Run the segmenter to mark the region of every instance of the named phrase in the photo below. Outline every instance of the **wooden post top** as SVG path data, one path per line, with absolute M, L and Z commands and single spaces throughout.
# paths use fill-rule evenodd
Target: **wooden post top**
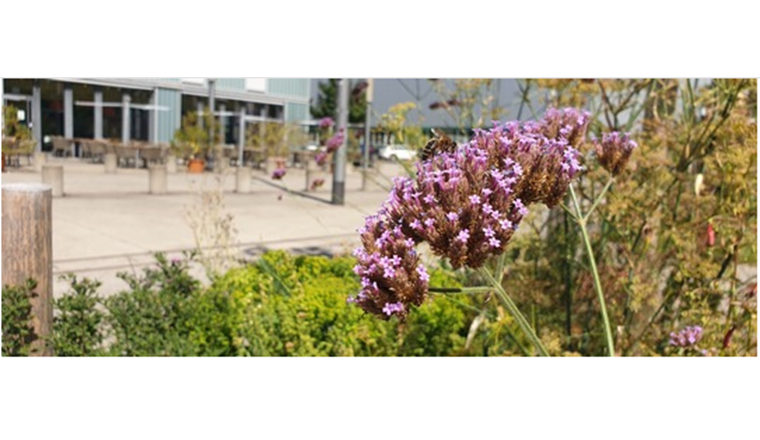
M 2 184 L 2 191 L 25 192 L 36 193 L 41 192 L 52 191 L 52 187 L 46 184 L 29 182 L 30 183 L 6 183 Z

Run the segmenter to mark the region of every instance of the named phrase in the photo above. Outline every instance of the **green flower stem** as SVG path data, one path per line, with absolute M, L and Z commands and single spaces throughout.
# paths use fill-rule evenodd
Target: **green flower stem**
M 569 186 L 570 193 L 576 212 L 576 219 L 581 229 L 582 234 L 591 268 L 594 280 L 595 289 L 599 300 L 604 326 L 605 336 L 609 356 L 614 356 L 615 352 L 611 329 L 604 297 L 592 247 L 586 226 L 586 217 L 583 216 L 579 202 L 572 185 Z M 600 196 L 594 204 L 595 207 L 601 197 Z M 609 186 L 609 182 L 605 190 Z
M 593 211 L 594 211 L 613 182 L 613 178 L 610 178 L 605 186 L 594 202 L 589 210 L 583 218 L 584 222 L 587 222 L 589 218 Z M 578 210 L 578 211 L 580 215 L 580 211 Z
M 470 294 L 487 292 L 493 290 L 493 288 L 488 286 L 479 286 L 477 287 L 451 288 L 429 287 L 427 291 L 434 293 L 464 294 Z
M 504 270 L 506 263 L 506 259 L 507 253 L 505 252 L 500 255 L 497 260 L 496 271 L 496 279 L 499 284 L 501 284 L 502 280 L 503 280 Z
M 480 268 L 479 271 L 492 285 L 502 302 L 521 328 L 528 338 L 538 351 L 541 356 L 549 356 L 547 351 L 525 318 L 500 284 L 486 268 Z

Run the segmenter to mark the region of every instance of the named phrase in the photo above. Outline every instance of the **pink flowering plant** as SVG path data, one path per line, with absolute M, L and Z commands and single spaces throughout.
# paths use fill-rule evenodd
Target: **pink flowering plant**
M 417 164 L 415 177 L 395 179 L 389 196 L 376 214 L 368 217 L 360 230 L 362 245 L 354 254 L 358 261 L 353 271 L 361 278 L 361 292 L 347 299 L 367 312 L 385 320 L 395 316 L 402 321 L 434 291 L 458 293 L 495 292 L 540 355 L 548 355 L 546 348 L 501 283 L 505 262 L 505 250 L 531 205 L 539 203 L 552 207 L 558 205 L 572 189 L 572 181 L 584 171 L 579 150 L 585 141 L 590 119 L 589 112 L 568 108 L 563 110 L 550 109 L 540 121 L 496 123 L 490 130 L 476 129 L 473 138 L 452 152 L 440 152 Z M 455 289 L 428 286 L 429 277 L 416 249 L 422 243 L 427 244 L 434 255 L 446 259 L 454 269 L 465 267 L 479 271 L 487 285 Z M 620 150 L 631 145 L 626 136 L 617 134 L 603 139 L 600 150 L 605 157 L 615 157 L 618 165 L 623 167 Z M 574 217 L 585 231 L 584 216 L 577 202 Z M 605 316 L 605 333 L 611 342 L 608 320 Z M 589 259 L 594 260 L 589 247 Z

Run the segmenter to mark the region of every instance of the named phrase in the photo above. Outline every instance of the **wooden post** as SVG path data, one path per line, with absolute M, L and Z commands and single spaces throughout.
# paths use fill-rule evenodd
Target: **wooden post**
M 2 285 L 22 285 L 31 277 L 37 282 L 36 296 L 30 299 L 32 310 L 32 326 L 38 338 L 33 344 L 30 356 L 52 356 L 52 348 L 45 346 L 43 338 L 50 336 L 52 331 L 53 310 L 52 305 L 52 189 L 48 185 L 33 183 L 2 184 Z

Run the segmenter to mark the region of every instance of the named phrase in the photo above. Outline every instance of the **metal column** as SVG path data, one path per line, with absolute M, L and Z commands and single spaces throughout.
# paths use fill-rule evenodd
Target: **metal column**
M 212 121 L 216 119 L 214 115 L 216 110 L 215 107 L 215 88 L 216 84 L 214 79 L 208 78 L 209 94 L 209 105 L 211 116 Z M 212 124 L 209 128 L 209 140 L 212 146 L 216 144 L 216 135 L 214 132 L 214 125 Z
M 150 103 L 152 108 L 148 112 L 149 121 L 148 128 L 149 134 L 148 138 L 153 144 L 158 143 L 158 113 L 159 115 L 158 106 L 158 88 L 154 88 Z
M 197 103 L 197 122 L 200 127 L 204 127 L 204 105 L 202 101 L 198 100 Z
M 41 102 L 41 86 L 39 80 L 34 80 L 32 95 L 32 116 L 31 120 L 32 124 L 32 133 L 36 143 L 36 152 L 42 152 L 43 141 L 42 132 Z
M 131 137 L 130 108 L 131 97 L 126 91 L 122 95 L 122 143 L 127 145 L 130 141 Z
M 245 106 L 240 106 L 239 122 L 238 145 L 238 167 L 243 167 L 243 151 L 245 144 L 245 126 L 246 110 Z
M 227 124 L 226 107 L 224 104 L 220 104 L 219 109 L 220 114 L 219 119 L 221 144 L 226 144 L 226 128 Z
M 71 84 L 66 84 L 64 87 L 64 94 L 63 98 L 64 104 L 63 108 L 64 112 L 64 137 L 71 140 L 74 136 L 73 117 L 74 104 L 73 106 L 73 90 Z
M 103 109 L 102 105 L 103 101 L 103 93 L 102 89 L 98 88 L 94 90 L 94 105 L 93 109 L 94 117 L 94 139 L 103 139 Z
M 365 132 L 364 137 L 364 148 L 362 162 L 362 190 L 366 190 L 367 178 L 367 173 L 369 164 L 371 144 L 370 140 L 371 136 L 370 130 L 371 116 L 371 106 L 373 98 L 373 79 L 367 79 L 366 98 Z
M 345 201 L 346 153 L 348 134 L 347 130 L 348 122 L 349 79 L 344 78 L 339 80 L 338 109 L 338 128 L 343 130 L 343 142 L 334 155 L 334 167 L 332 191 L 332 203 L 336 205 L 344 205 Z

